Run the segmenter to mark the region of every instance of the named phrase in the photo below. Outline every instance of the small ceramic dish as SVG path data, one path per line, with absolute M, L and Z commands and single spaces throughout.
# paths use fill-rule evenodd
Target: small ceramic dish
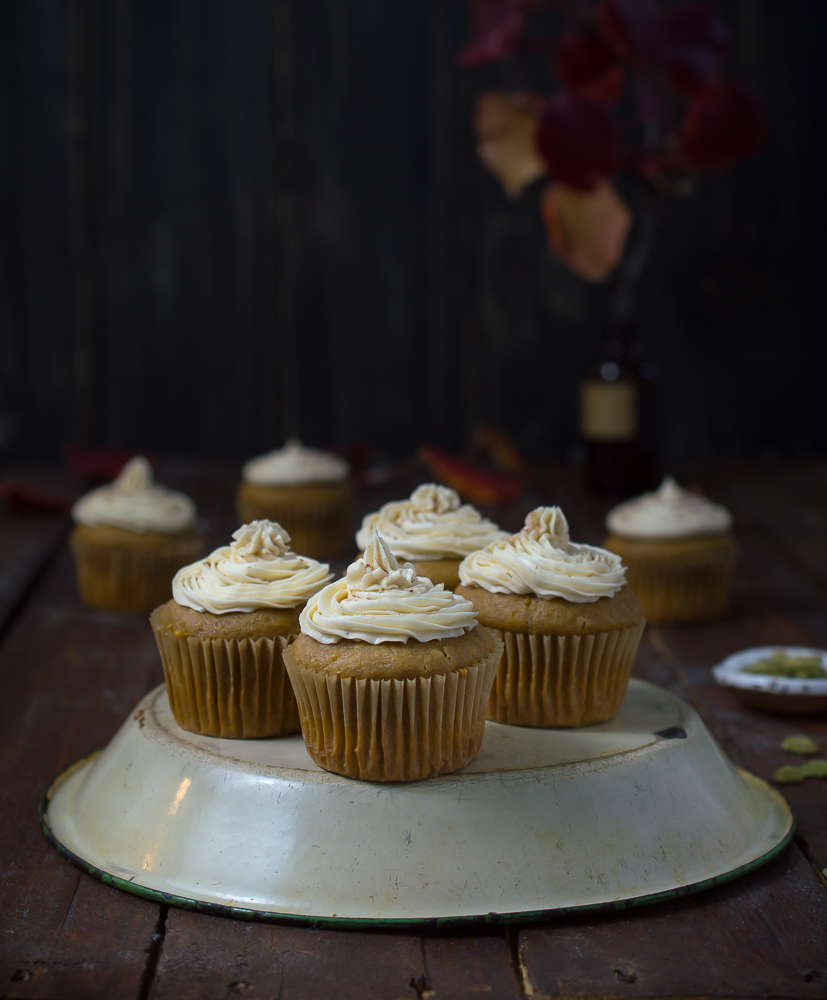
M 747 673 L 744 669 L 755 663 L 779 653 L 789 656 L 819 656 L 823 668 L 827 671 L 827 651 L 800 647 L 768 646 L 743 650 L 728 657 L 712 669 L 713 675 L 720 685 L 734 689 L 745 704 L 768 711 L 789 714 L 811 714 L 827 712 L 827 678 L 799 678 Z

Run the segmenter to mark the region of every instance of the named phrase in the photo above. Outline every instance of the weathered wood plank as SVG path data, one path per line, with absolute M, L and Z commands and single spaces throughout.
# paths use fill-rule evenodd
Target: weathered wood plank
M 154 1000 L 222 1000 L 228 995 L 279 997 L 283 1000 L 310 1000 L 317 997 L 407 998 L 436 996 L 448 1000 L 486 993 L 516 1000 L 520 995 L 512 968 L 509 949 L 502 931 L 478 934 L 425 934 L 383 932 L 363 933 L 244 923 L 171 909 L 167 919 L 164 943 L 154 986 Z
M 148 623 L 142 619 L 92 612 L 80 607 L 74 592 L 73 569 L 65 549 L 14 623 L 0 649 L 0 674 L 5 698 L 0 706 L 0 727 L 5 736 L 0 748 L 0 855 L 3 859 L 0 949 L 0 984 L 10 997 L 136 998 L 158 916 L 158 907 L 99 886 L 57 855 L 41 834 L 36 820 L 39 796 L 62 768 L 108 742 L 138 698 L 163 676 Z
M 673 902 L 605 916 L 583 917 L 540 928 L 523 928 L 519 935 L 519 954 L 530 995 L 549 997 L 825 997 L 827 989 L 827 894 L 801 853 L 793 847 L 762 869 L 728 885 Z
M 408 998 L 415 996 L 410 983 L 425 977 L 421 942 L 417 935 L 349 933 L 234 921 L 171 909 L 166 923 L 166 935 L 154 985 L 154 1000 L 221 1000 L 234 995 L 289 1000 L 314 1000 L 319 997 Z

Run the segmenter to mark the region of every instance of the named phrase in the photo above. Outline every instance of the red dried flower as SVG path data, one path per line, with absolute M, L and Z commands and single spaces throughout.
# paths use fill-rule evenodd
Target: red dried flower
M 602 37 L 617 55 L 628 60 L 635 66 L 645 66 L 651 61 L 653 34 L 658 14 L 658 7 L 655 0 L 601 0 L 598 9 L 598 23 Z
M 713 83 L 719 78 L 731 47 L 731 39 L 726 26 L 717 9 L 710 3 L 690 3 L 663 11 L 654 33 L 654 46 L 656 57 L 663 67 L 672 86 L 681 93 L 692 94 Z
M 716 85 L 698 93 L 690 104 L 679 141 L 678 151 L 690 168 L 699 171 L 712 171 L 725 170 L 755 154 L 765 142 L 768 128 L 764 106 L 756 94 L 745 85 L 734 81 Z
M 617 168 L 621 152 L 621 136 L 617 123 L 604 106 L 589 98 L 571 91 L 562 91 L 548 100 L 545 106 L 537 137 L 538 150 L 545 161 L 553 178 L 581 190 L 591 190 L 602 179 L 611 175 Z
M 579 34 L 568 32 L 563 34 L 556 48 L 554 58 L 554 69 L 561 82 L 568 88 L 579 92 L 601 103 L 612 104 L 618 99 L 624 85 L 624 72 L 613 51 L 600 36 L 593 34 Z
M 521 33 L 525 16 L 534 0 L 471 0 L 471 17 L 473 32 L 472 41 L 458 54 L 457 61 L 460 66 L 480 65 L 501 59 L 512 51 Z

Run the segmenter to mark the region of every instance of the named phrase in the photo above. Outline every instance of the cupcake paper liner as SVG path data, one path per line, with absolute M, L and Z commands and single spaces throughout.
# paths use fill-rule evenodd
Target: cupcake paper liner
M 78 590 L 82 601 L 91 608 L 131 614 L 148 614 L 152 609 L 170 599 L 172 595 L 172 579 L 178 569 L 200 557 L 204 543 L 200 536 L 181 538 L 171 537 L 163 547 L 95 544 L 79 538 L 75 532 L 69 540 L 74 557 Z
M 178 636 L 173 632 L 158 628 L 152 623 L 163 664 L 169 700 L 176 721 L 183 729 L 203 735 L 227 738 L 261 738 L 288 735 L 301 730 L 297 704 L 283 661 L 284 647 L 294 638 L 221 639 Z
M 287 649 L 284 658 L 297 698 L 305 744 L 312 759 L 324 769 L 355 778 L 383 782 L 416 780 L 457 771 L 475 757 L 482 741 L 488 697 L 503 650 L 498 641 L 496 650 L 478 664 L 442 675 L 404 679 L 372 679 L 344 677 L 298 666 Z
M 535 727 L 578 727 L 606 721 L 616 715 L 624 700 L 635 654 L 645 626 L 645 618 L 638 623 L 625 629 L 581 635 L 541 635 L 495 630 L 504 640 L 504 651 L 488 705 L 488 718 L 502 723 Z
M 684 623 L 708 620 L 722 616 L 728 607 L 735 559 L 735 552 L 729 551 L 694 561 L 669 562 L 625 557 L 628 581 L 640 601 L 647 619 L 654 623 Z
M 339 495 L 328 501 L 294 503 L 276 498 L 266 500 L 252 499 L 245 495 L 242 486 L 237 498 L 237 513 L 242 524 L 265 518 L 280 523 L 290 534 L 292 551 L 314 558 L 334 556 L 342 552 L 350 542 L 350 498 Z

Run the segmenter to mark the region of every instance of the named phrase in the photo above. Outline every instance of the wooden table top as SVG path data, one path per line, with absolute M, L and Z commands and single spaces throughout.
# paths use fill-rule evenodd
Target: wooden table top
M 0 796 L 0 997 L 46 1000 L 221 1000 L 421 998 L 658 997 L 827 998 L 827 783 L 815 780 L 783 788 L 799 823 L 794 843 L 766 866 L 731 883 L 686 898 L 620 913 L 581 916 L 522 926 L 439 933 L 351 932 L 236 921 L 160 906 L 109 888 L 64 861 L 44 840 L 37 821 L 37 801 L 57 772 L 108 741 L 143 693 L 162 681 L 161 666 L 147 620 L 86 610 L 77 599 L 66 539 L 70 521 L 62 514 L 0 512 Z M 673 691 L 693 705 L 736 763 L 769 780 L 778 765 L 800 761 L 779 749 L 782 738 L 795 732 L 810 735 L 827 751 L 827 720 L 778 717 L 750 710 L 712 681 L 710 667 L 737 649 L 769 643 L 827 647 L 827 462 L 805 461 L 780 465 L 733 465 L 691 470 L 689 476 L 734 512 L 741 551 L 732 610 L 727 619 L 707 625 L 646 629 L 634 674 Z M 505 527 L 516 531 L 525 512 L 541 502 L 562 504 L 577 540 L 599 542 L 606 504 L 585 494 L 577 469 L 563 467 L 546 470 L 539 486 L 506 511 L 492 512 Z M 223 543 L 234 526 L 231 500 L 238 468 L 167 462 L 158 478 L 196 498 L 214 544 Z M 71 495 L 80 488 L 61 473 L 28 473 L 28 481 Z M 360 514 L 407 490 L 409 483 L 363 493 Z

